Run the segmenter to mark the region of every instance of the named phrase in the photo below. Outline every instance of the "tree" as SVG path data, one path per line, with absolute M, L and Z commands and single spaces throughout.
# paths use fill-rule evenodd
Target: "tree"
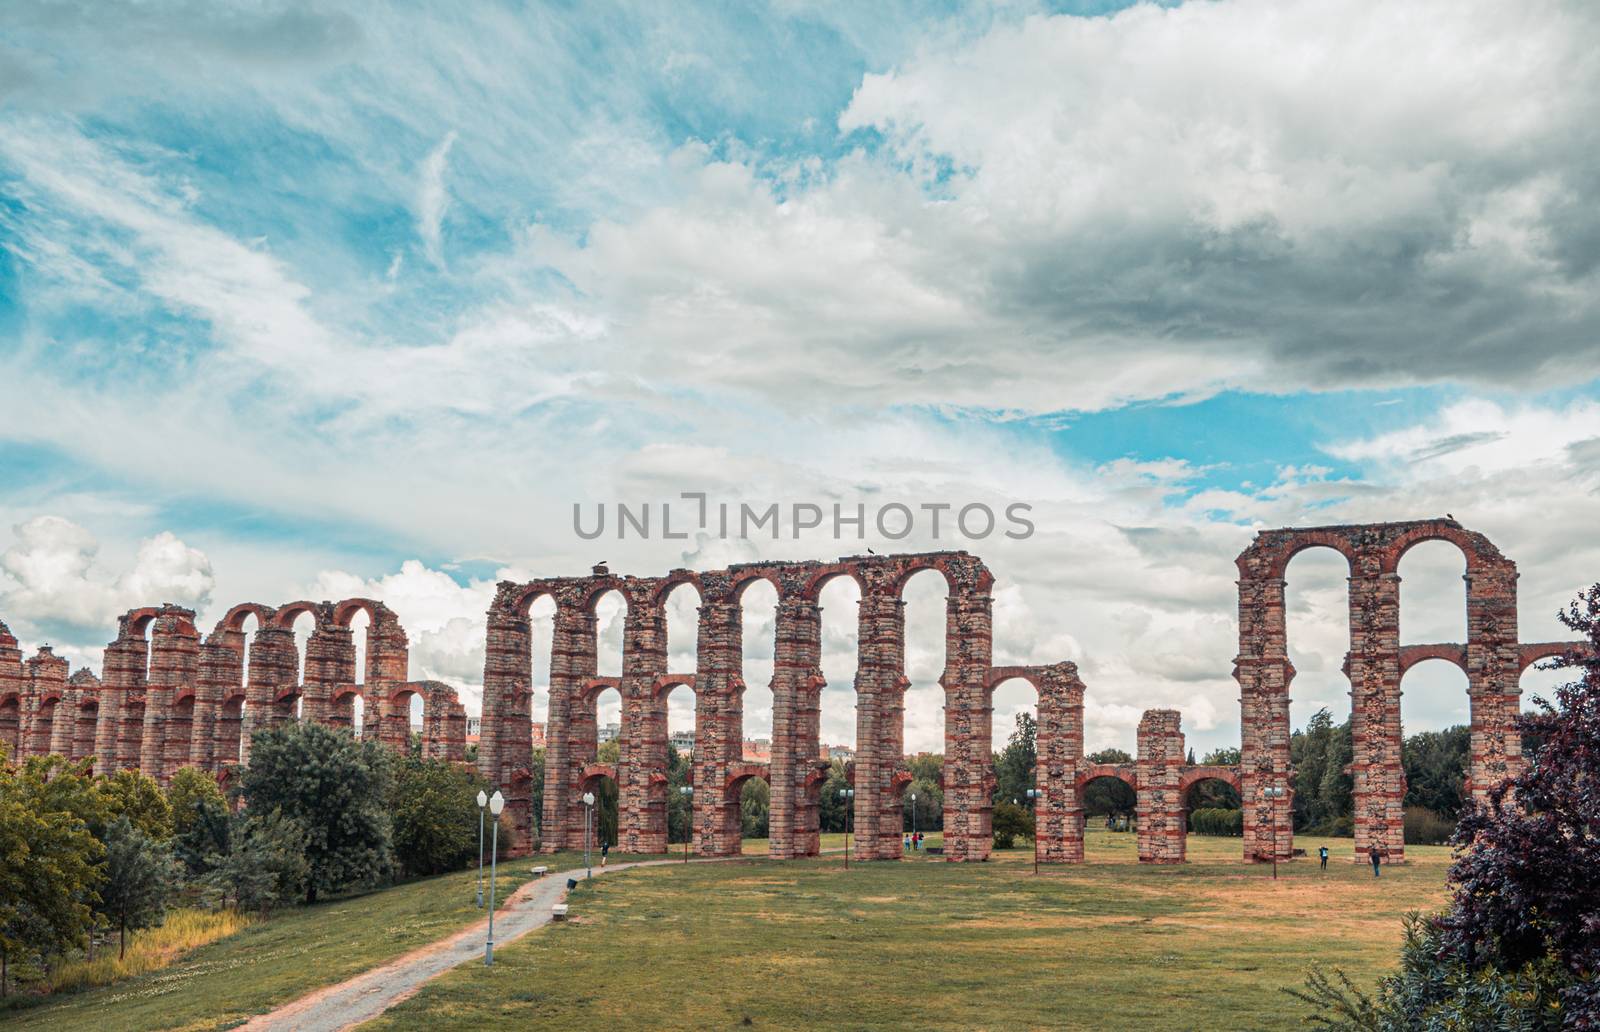
M 306 854 L 307 837 L 304 828 L 277 809 L 267 814 L 240 815 L 234 819 L 235 827 L 229 839 L 238 845 L 225 855 L 214 855 L 209 858 L 204 884 L 225 905 L 230 901 L 237 908 L 264 912 L 299 898 L 309 877 L 310 867 Z
M 747 780 L 742 787 L 740 802 L 742 835 L 747 838 L 769 838 L 770 798 L 770 787 L 764 779 L 754 777 Z
M 121 815 L 109 826 L 105 846 L 105 877 L 100 891 L 102 911 L 117 925 L 119 932 L 119 957 L 125 956 L 127 930 L 154 926 L 164 919 L 166 904 L 178 880 L 178 865 L 169 848 L 140 830 L 126 815 Z
M 1017 837 L 1033 839 L 1035 826 L 1033 813 L 1026 808 L 1007 800 L 1002 800 L 994 805 L 992 820 L 992 828 L 995 847 L 1001 849 L 1011 849 Z
M 278 810 L 306 831 L 306 902 L 313 903 L 320 896 L 370 889 L 390 877 L 393 867 L 392 823 L 387 808 L 392 761 L 386 748 L 372 740 L 358 741 L 347 731 L 313 723 L 293 723 L 258 732 L 252 739 L 250 763 L 242 773 L 242 790 L 249 807 L 266 812 Z
M 168 801 L 159 784 L 152 778 L 138 771 L 125 769 L 103 779 L 102 789 L 108 801 L 112 817 L 125 816 L 141 832 L 151 838 L 162 840 L 170 839 L 173 829 L 172 815 Z
M 104 851 L 82 818 L 36 791 L 45 787 L 45 782 L 32 782 L 0 758 L 0 997 L 9 994 L 12 964 L 19 959 L 56 954 L 83 941 L 91 923 L 91 905 L 99 901 L 95 891 L 101 875 L 97 862 Z
M 600 778 L 593 790 L 596 798 L 593 815 L 594 824 L 592 840 L 597 849 L 600 843 L 616 844 L 619 825 L 619 791 L 616 781 L 609 777 Z M 612 741 L 598 745 L 596 763 L 617 765 L 620 753 L 619 742 Z M 671 830 L 669 808 L 669 836 Z
M 1600 863 L 1600 692 L 1600 587 L 1597 583 L 1562 614 L 1563 623 L 1588 638 L 1589 652 L 1567 654 L 1554 665 L 1582 671 L 1580 679 L 1557 688 L 1555 705 L 1536 698 L 1536 711 L 1518 718 L 1518 730 L 1542 743 L 1538 755 L 1517 776 L 1491 789 L 1486 803 L 1465 805 L 1452 840 L 1456 853 L 1449 875 L 1453 899 L 1443 916 L 1409 924 L 1399 973 L 1382 981 L 1375 1000 L 1360 992 L 1343 976 L 1314 975 L 1298 995 L 1323 1011 L 1316 1019 L 1335 1029 L 1399 1032 L 1404 1029 L 1509 1028 L 1519 1029 L 1600 1028 Z
M 1403 741 L 1402 760 L 1407 782 L 1407 790 L 1404 802 L 1406 808 L 1421 807 L 1450 820 L 1456 818 L 1462 806 L 1464 777 L 1470 750 L 1470 728 L 1463 726 L 1456 726 L 1443 731 L 1419 733 L 1408 737 Z
M 668 743 L 666 760 L 667 772 L 667 795 L 668 843 L 679 844 L 691 841 L 693 820 L 693 799 L 680 790 L 690 784 L 691 769 L 686 757 Z M 711 786 L 697 787 L 697 791 L 711 791 Z
M 219 808 L 225 808 L 225 800 L 215 776 L 195 767 L 182 767 L 173 774 L 167 789 L 166 796 L 172 824 L 172 835 L 179 839 L 188 833 L 208 804 L 214 804 Z
M 479 790 L 489 791 L 489 786 L 480 775 L 459 765 L 438 760 L 407 759 L 399 764 L 389 808 L 393 820 L 395 856 L 407 875 L 429 875 L 462 868 L 475 859 L 477 852 L 479 817 L 474 800 Z
M 994 757 L 996 785 L 991 801 L 1021 801 L 1026 799 L 1027 790 L 1035 787 L 1037 722 L 1031 714 L 1024 712 L 1016 714 L 1015 727 L 1005 749 Z
M 1119 778 L 1099 777 L 1088 782 L 1083 791 L 1083 804 L 1086 815 L 1094 816 L 1117 815 L 1132 815 L 1136 808 L 1136 795 L 1133 789 Z M 1088 763 L 1100 765 L 1131 764 L 1134 759 L 1122 749 L 1110 748 L 1089 755 L 1086 759 Z

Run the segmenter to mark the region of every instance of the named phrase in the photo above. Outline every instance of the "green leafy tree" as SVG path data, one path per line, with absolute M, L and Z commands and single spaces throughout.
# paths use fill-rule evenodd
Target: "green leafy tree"
M 31 782 L 0 756 L 0 996 L 9 995 L 12 965 L 20 959 L 52 955 L 83 942 L 92 924 L 91 906 L 97 902 L 102 848 L 82 818 L 69 809 L 55 808 L 63 796 L 57 793 L 51 802 L 38 790 L 47 787 L 45 782 Z
M 191 831 L 192 827 L 209 803 L 218 808 L 225 808 L 224 796 L 214 776 L 196 767 L 182 767 L 173 773 L 166 794 L 174 838 L 182 838 Z
M 224 905 L 231 904 L 239 909 L 265 912 L 276 907 L 288 905 L 299 899 L 310 876 L 310 866 L 306 851 L 307 834 L 298 822 L 275 810 L 266 814 L 241 814 L 233 819 L 234 827 L 229 837 L 236 846 L 226 854 L 209 856 L 203 884 Z
M 108 829 L 105 845 L 104 882 L 100 889 L 101 911 L 119 928 L 119 956 L 125 956 L 127 932 L 156 925 L 164 918 L 166 905 L 177 883 L 179 866 L 168 846 L 146 834 L 125 815 L 115 819 Z
M 596 849 L 602 843 L 616 844 L 618 839 L 619 819 L 619 792 L 617 784 L 612 778 L 606 777 L 599 780 L 594 790 L 595 794 L 593 840 Z M 619 742 L 611 741 L 599 745 L 596 758 L 598 763 L 616 765 L 619 759 L 620 747 Z M 669 836 L 671 814 L 669 808 Z
M 849 800 L 839 799 L 839 793 L 850 788 L 844 762 L 839 759 L 833 759 L 826 780 L 821 784 L 818 800 L 820 831 L 832 833 L 845 832 L 850 811 Z
M 942 774 L 943 755 L 936 753 L 923 753 L 908 758 L 907 763 L 914 780 L 905 790 L 905 831 L 915 830 L 926 833 L 942 829 L 943 811 Z M 914 805 L 909 798 L 914 794 L 916 798 Z M 914 807 L 915 821 L 910 818 Z
M 1037 722 L 1031 714 L 1025 712 L 1016 714 L 1015 726 L 1005 749 L 994 757 L 996 783 L 992 801 L 1024 801 L 1028 789 L 1035 787 Z
M 242 772 L 242 792 L 250 808 L 267 812 L 278 810 L 306 831 L 306 901 L 311 904 L 321 896 L 371 889 L 391 876 L 393 869 L 393 828 L 387 808 L 392 761 L 387 750 L 374 740 L 358 741 L 347 731 L 308 722 L 281 725 L 256 734 L 252 739 L 250 764 Z
M 396 859 L 405 873 L 412 876 L 436 874 L 459 869 L 476 860 L 479 819 L 475 798 L 479 791 L 491 791 L 481 775 L 459 765 L 437 760 L 407 759 L 398 766 L 389 810 L 392 816 Z
M 1002 800 L 994 805 L 992 820 L 992 830 L 996 849 L 1012 849 L 1017 838 L 1033 839 L 1035 826 L 1032 812 L 1025 807 L 1007 800 Z
M 531 809 L 535 826 L 535 838 L 542 837 L 545 750 L 541 748 L 533 750 L 530 772 Z M 476 755 L 468 758 L 470 766 L 476 770 Z
M 760 778 L 750 778 L 743 785 L 740 797 L 741 823 L 741 833 L 745 838 L 769 838 L 770 798 L 770 789 L 768 783 Z
M 1089 781 L 1083 791 L 1083 807 L 1088 816 L 1132 816 L 1136 807 L 1136 795 L 1133 789 L 1122 780 L 1110 777 L 1100 777 Z M 1091 765 L 1132 764 L 1134 759 L 1123 749 L 1110 748 L 1089 755 L 1086 759 Z
M 1296 827 L 1322 834 L 1349 833 L 1350 816 L 1353 811 L 1353 780 L 1345 771 L 1354 755 L 1349 721 L 1335 726 L 1327 709 L 1319 709 L 1309 720 L 1306 727 L 1292 734 L 1290 745 L 1291 760 L 1296 770 L 1294 789 L 1294 819 Z
M 1425 809 L 1450 821 L 1456 818 L 1463 804 L 1463 789 L 1470 748 L 1470 728 L 1457 726 L 1441 731 L 1420 733 L 1407 737 L 1403 742 L 1402 759 L 1407 785 L 1404 807 Z
M 666 760 L 667 772 L 667 789 L 668 843 L 679 844 L 691 841 L 693 800 L 680 790 L 689 785 L 691 778 L 691 768 L 687 757 L 668 744 Z M 709 790 L 709 785 L 705 790 L 697 786 L 696 791 Z M 614 837 L 608 841 L 615 842 Z
M 170 805 L 159 784 L 152 778 L 138 771 L 123 769 L 102 780 L 102 790 L 107 798 L 112 817 L 125 817 L 145 835 L 153 839 L 166 840 L 173 834 L 173 821 Z

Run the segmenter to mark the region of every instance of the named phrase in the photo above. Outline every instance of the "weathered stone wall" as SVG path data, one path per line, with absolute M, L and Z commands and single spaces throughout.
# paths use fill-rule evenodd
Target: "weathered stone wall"
M 1145 710 L 1137 729 L 1137 764 L 1136 811 L 1138 857 L 1141 862 L 1162 864 L 1181 863 L 1185 858 L 1186 823 L 1181 789 L 1185 752 L 1180 713 L 1170 709 Z

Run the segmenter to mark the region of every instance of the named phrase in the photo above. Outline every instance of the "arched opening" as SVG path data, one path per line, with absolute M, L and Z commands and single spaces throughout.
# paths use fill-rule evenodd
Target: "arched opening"
M 1195 778 L 1182 793 L 1182 801 L 1185 817 L 1184 826 L 1190 834 L 1231 837 L 1242 837 L 1243 820 L 1242 801 L 1236 784 L 1226 778 L 1211 776 Z
M 760 579 L 748 584 L 741 596 L 741 675 L 744 685 L 742 705 L 742 738 L 741 759 L 750 762 L 770 762 L 773 725 L 773 695 L 771 687 L 776 629 L 777 590 L 768 580 Z
M 620 691 L 613 683 L 594 690 L 586 695 L 586 709 L 591 716 L 590 721 L 591 731 L 580 745 L 575 738 L 578 755 L 588 752 L 586 759 L 591 762 L 616 764 L 618 758 L 619 742 L 622 733 L 621 722 L 622 704 Z M 578 722 L 574 720 L 574 732 L 578 730 Z
M 21 715 L 20 698 L 15 692 L 0 698 L 0 748 L 3 748 L 7 759 L 14 762 L 19 759 L 22 750 L 20 737 L 21 725 Z
M 59 697 L 47 696 L 39 702 L 33 720 L 31 735 L 33 742 L 32 753 L 36 755 L 45 755 L 49 753 L 59 701 Z
M 1037 785 L 1037 761 L 1038 695 L 1036 687 L 1026 678 L 1013 677 L 1000 682 L 991 690 L 993 773 L 994 780 L 992 824 L 997 848 L 1009 848 L 1021 837 L 1034 838 L 1037 800 L 1028 795 Z M 916 805 L 919 829 L 926 817 L 922 803 L 922 793 L 938 789 L 919 778 L 908 789 L 907 795 L 915 791 L 918 797 Z M 919 774 L 913 765 L 913 776 Z
M 364 703 L 361 686 L 358 684 L 336 685 L 329 703 L 329 710 L 326 718 L 328 725 L 359 735 L 361 721 L 364 716 Z
M 948 584 L 941 572 L 925 568 L 910 575 L 902 591 L 905 619 L 905 675 L 909 682 L 904 692 L 903 741 L 902 754 L 944 754 L 944 690 L 939 682 L 946 666 L 946 645 Z
M 596 671 L 599 676 L 620 677 L 623 671 L 624 632 L 626 620 L 626 600 L 620 591 L 611 589 L 604 592 L 593 603 L 596 631 Z
M 591 848 L 597 852 L 605 843 L 615 845 L 618 840 L 619 789 L 615 776 L 615 767 L 613 763 L 607 766 L 593 765 L 586 769 L 580 781 L 578 808 L 584 809 L 581 799 L 584 794 L 591 792 L 595 801 L 592 808 L 587 808 L 586 818 L 589 822 L 588 835 Z M 579 826 L 577 844 L 581 848 L 584 829 Z
M 242 732 L 247 704 L 244 692 L 236 690 L 228 695 L 222 703 L 217 723 L 217 737 L 216 760 L 219 765 L 243 763 L 242 747 L 243 743 Z
M 663 811 L 668 845 L 691 841 L 693 822 L 693 797 L 679 790 L 694 783 L 693 777 L 696 737 L 695 692 L 688 685 L 679 683 L 665 686 L 661 700 L 666 716 L 666 739 L 664 755 L 652 762 L 652 770 L 664 777 L 664 781 L 651 780 L 658 789 L 653 795 L 651 805 Z
M 177 770 L 190 764 L 194 720 L 195 698 L 193 692 L 186 692 L 171 703 L 165 735 L 165 770 L 168 777 Z
M 1284 606 L 1288 658 L 1296 671 L 1290 687 L 1290 728 L 1305 729 L 1318 711 L 1326 709 L 1336 723 L 1347 723 L 1350 711 L 1350 682 L 1342 667 L 1350 645 L 1349 583 L 1350 563 L 1339 551 L 1318 545 L 1298 552 L 1289 562 L 1285 572 Z
M 371 625 L 371 615 L 364 606 L 356 608 L 349 618 L 348 625 L 351 633 L 350 646 L 353 652 L 353 684 L 364 685 L 367 679 L 367 647 L 369 632 Z
M 801 852 L 842 845 L 848 817 L 848 803 L 838 797 L 841 791 L 852 787 L 851 765 L 854 761 L 857 744 L 857 721 L 855 681 L 858 660 L 860 587 L 854 577 L 839 574 L 826 581 L 817 593 L 820 628 L 820 661 L 824 682 L 818 695 L 818 726 L 819 758 L 830 761 L 825 776 L 807 778 L 802 795 L 802 814 L 796 825 L 803 829 L 818 828 L 818 842 L 810 843 L 808 832 L 802 834 Z
M 1454 542 L 1427 539 L 1407 549 L 1401 557 L 1396 571 L 1400 578 L 1399 593 L 1399 639 L 1401 644 L 1463 642 L 1467 641 L 1466 591 L 1466 557 Z
M 1085 843 L 1086 856 L 1120 859 L 1137 855 L 1136 826 L 1137 797 L 1131 770 L 1124 772 L 1100 771 L 1092 769 L 1079 783 L 1082 811 L 1080 832 Z
M 1441 658 L 1431 658 L 1415 663 L 1401 675 L 1401 694 L 1403 727 L 1402 762 L 1406 780 L 1404 803 L 1404 840 L 1406 844 L 1441 845 L 1448 841 L 1465 800 L 1464 789 L 1470 764 L 1471 744 L 1471 718 L 1467 675 L 1455 662 Z
M 553 596 L 543 594 L 529 607 L 530 651 L 531 668 L 529 681 L 530 689 L 529 711 L 533 744 L 533 768 L 543 770 L 549 715 L 550 688 L 554 655 L 554 629 L 557 606 Z M 542 821 L 542 781 L 538 781 L 533 806 L 536 821 Z
M 759 842 L 764 844 L 770 842 L 770 785 L 766 776 L 758 770 L 748 769 L 737 772 L 724 789 L 727 811 L 731 816 L 727 834 L 737 845 L 729 849 L 734 853 L 743 852 L 747 843 Z M 751 852 L 765 852 L 764 846 L 759 846 Z

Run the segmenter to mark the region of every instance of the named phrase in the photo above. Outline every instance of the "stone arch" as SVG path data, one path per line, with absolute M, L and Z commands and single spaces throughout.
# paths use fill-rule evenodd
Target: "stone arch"
M 1503 555 L 1483 534 L 1467 530 L 1451 520 L 1433 520 L 1409 524 L 1391 524 L 1386 535 L 1382 573 L 1395 573 L 1406 553 L 1415 546 L 1427 541 L 1444 541 L 1454 545 L 1461 552 L 1469 575 L 1482 569 L 1486 566 L 1504 561 Z
M 376 626 L 386 617 L 392 617 L 392 612 L 381 602 L 368 598 L 357 597 L 343 600 L 334 605 L 331 614 L 331 622 L 334 626 L 348 628 L 356 613 L 364 611 L 368 616 L 372 626 Z
M 217 630 L 243 631 L 246 618 L 253 616 L 258 620 L 258 626 L 271 625 L 275 615 L 275 608 L 256 603 L 248 602 L 233 606 L 217 624 Z
M 1075 782 L 1080 791 L 1088 786 L 1089 782 L 1102 778 L 1109 778 L 1120 781 L 1136 792 L 1138 788 L 1136 771 L 1129 765 L 1115 764 L 1089 764 L 1080 767 L 1076 775 Z
M 272 611 L 271 624 L 275 628 L 292 630 L 295 623 L 299 616 L 309 614 L 320 624 L 324 621 L 324 605 L 314 602 L 301 600 L 278 607 Z

